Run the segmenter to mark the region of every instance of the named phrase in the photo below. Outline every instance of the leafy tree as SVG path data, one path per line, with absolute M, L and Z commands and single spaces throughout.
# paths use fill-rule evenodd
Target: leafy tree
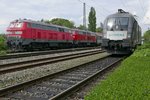
M 44 19 L 41 19 L 41 22 L 44 22 Z
M 99 27 L 97 29 L 96 27 L 96 32 L 102 33 L 103 29 Z
M 144 38 L 144 42 L 150 42 L 150 30 L 149 30 L 145 32 L 143 38 Z
M 44 20 L 44 22 L 48 24 L 53 24 L 48 20 Z
M 0 51 L 5 50 L 7 49 L 6 44 L 6 40 L 5 35 L 2 35 L 1 33 L 0 38 Z
M 85 30 L 86 29 L 85 26 L 81 25 L 78 27 L 77 26 L 78 29 Z
M 59 18 L 55 18 L 49 21 L 48 20 L 44 22 L 53 24 L 67 27 L 72 28 L 76 27 L 74 26 L 74 22 L 70 21 L 66 19 Z
M 89 22 L 88 27 L 89 31 L 96 32 L 96 12 L 94 8 L 92 6 L 91 8 L 88 19 L 89 19 Z

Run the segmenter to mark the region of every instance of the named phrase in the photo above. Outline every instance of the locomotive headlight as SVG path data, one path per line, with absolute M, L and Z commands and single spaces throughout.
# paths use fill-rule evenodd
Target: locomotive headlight
M 113 25 L 113 23 L 111 22 L 107 24 L 109 25 L 108 26 L 111 28 Z
M 22 34 L 22 31 L 16 31 L 15 34 Z
M 103 34 L 103 37 L 106 38 L 107 38 L 107 34 Z

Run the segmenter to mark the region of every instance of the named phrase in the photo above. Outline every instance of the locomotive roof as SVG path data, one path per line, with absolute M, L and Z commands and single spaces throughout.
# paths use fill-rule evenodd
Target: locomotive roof
M 133 17 L 133 15 L 129 13 L 117 13 L 113 14 L 108 16 L 109 17 Z
M 37 24 L 50 26 L 61 28 L 70 29 L 70 28 L 62 26 L 55 25 L 51 24 L 48 24 L 44 22 L 36 21 L 24 19 L 18 19 L 20 20 L 15 20 L 12 22 L 27 22 Z
M 109 15 L 107 18 L 118 17 L 127 17 L 133 19 L 137 21 L 135 17 L 133 17 L 135 16 L 128 12 L 122 12 L 124 13 L 117 12 L 117 13 Z
M 118 9 L 118 12 L 114 14 L 109 15 L 107 18 L 112 17 L 127 17 L 134 18 L 135 19 L 133 15 L 131 13 L 123 11 L 122 9 Z
M 52 24 L 48 24 L 44 22 L 36 21 L 24 19 L 18 19 L 20 20 L 15 20 L 11 22 L 27 22 L 37 24 L 51 26 L 61 28 L 63 28 L 76 31 L 80 31 L 85 32 L 94 33 L 94 32 L 83 30 L 77 29 L 73 29 L 66 27 Z

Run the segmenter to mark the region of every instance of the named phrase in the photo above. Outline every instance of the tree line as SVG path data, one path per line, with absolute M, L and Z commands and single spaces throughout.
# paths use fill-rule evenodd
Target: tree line
M 143 37 L 144 41 L 144 42 L 149 43 L 150 43 L 150 30 L 149 30 L 145 32 Z
M 75 23 L 74 22 L 67 19 L 59 18 L 55 18 L 51 20 L 47 20 L 41 19 L 41 22 L 45 22 L 45 23 L 58 25 L 63 26 L 70 28 L 75 28 L 83 30 L 88 30 L 94 32 L 102 32 L 102 28 L 98 27 L 96 27 L 96 12 L 94 8 L 92 6 L 91 9 L 89 13 L 88 19 L 89 23 L 87 28 L 86 29 L 83 25 L 75 26 Z

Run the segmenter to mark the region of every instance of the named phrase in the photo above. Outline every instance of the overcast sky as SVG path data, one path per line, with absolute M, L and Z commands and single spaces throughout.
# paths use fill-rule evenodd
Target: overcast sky
M 137 19 L 141 26 L 144 32 L 145 31 L 146 31 L 150 25 L 150 0 L 104 0 L 0 0 L 0 33 L 6 31 L 6 29 L 10 22 L 16 19 L 23 18 L 35 20 L 47 19 L 58 18 L 56 17 L 68 19 L 74 22 L 76 26 L 77 26 L 83 23 L 82 19 L 83 13 L 83 3 L 81 2 L 85 2 L 86 4 L 86 10 L 87 18 L 90 8 L 92 5 L 95 9 L 97 14 L 96 13 L 97 21 L 97 26 L 99 26 L 101 21 L 102 23 L 107 15 L 117 12 L 118 11 L 116 10 L 121 8 L 137 16 Z

